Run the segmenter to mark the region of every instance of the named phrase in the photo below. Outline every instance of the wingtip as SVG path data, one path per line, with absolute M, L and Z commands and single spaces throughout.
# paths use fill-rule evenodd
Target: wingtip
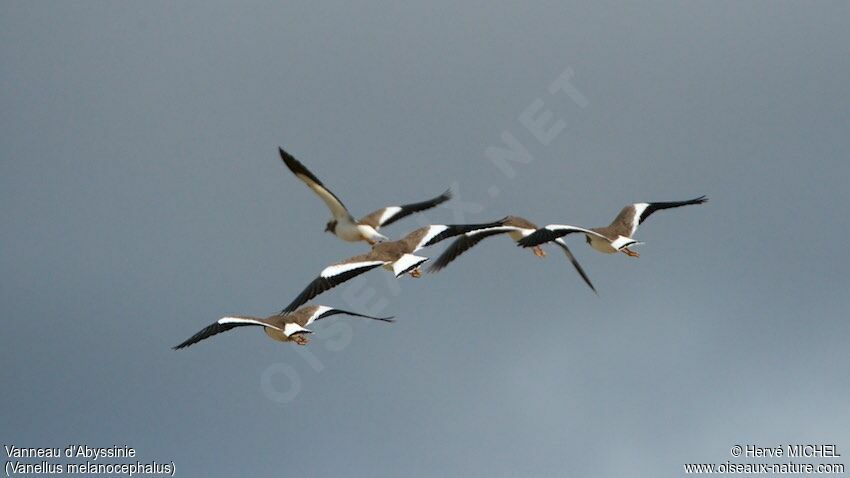
M 278 146 L 278 149 L 280 157 L 285 161 L 290 158 L 292 157 L 289 153 L 284 150 L 281 146 Z
M 291 171 L 296 174 L 302 173 L 302 170 L 306 169 L 295 157 L 279 146 L 278 149 L 279 155 L 282 160 Z

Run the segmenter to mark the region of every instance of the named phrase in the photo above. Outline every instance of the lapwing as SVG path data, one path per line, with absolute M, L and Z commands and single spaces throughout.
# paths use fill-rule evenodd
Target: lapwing
M 314 322 L 334 315 L 341 314 L 387 322 L 393 322 L 393 317 L 375 317 L 320 305 L 318 306 L 304 306 L 293 312 L 285 315 L 281 314 L 263 318 L 244 316 L 232 316 L 224 317 L 203 329 L 185 341 L 172 348 L 176 350 L 187 347 L 212 336 L 237 327 L 250 326 L 262 326 L 266 334 L 273 339 L 282 342 L 292 342 L 305 346 L 310 340 L 305 336 L 313 332 L 305 327 Z
M 461 235 L 448 246 L 446 250 L 439 256 L 429 268 L 429 272 L 436 272 L 444 268 L 459 256 L 486 238 L 506 233 L 513 241 L 519 241 L 531 234 L 538 229 L 537 225 L 526 219 L 518 216 L 507 216 L 502 226 L 486 229 L 475 230 Z M 557 238 L 553 240 L 563 251 L 585 283 L 596 293 L 595 287 L 563 239 Z M 534 254 L 539 257 L 545 257 L 545 253 L 539 245 L 533 248 Z M 587 233 L 594 233 L 588 229 Z
M 600 252 L 607 253 L 622 252 L 631 257 L 639 257 L 638 253 L 629 248 L 641 243 L 632 238 L 640 224 L 656 211 L 691 205 L 702 204 L 708 201 L 708 197 L 704 196 L 684 201 L 637 203 L 625 206 L 609 226 L 589 229 L 596 234 L 588 234 L 579 228 L 573 226 L 553 224 L 540 229 L 520 240 L 518 244 L 523 247 L 535 247 L 573 233 L 584 232 L 588 244 L 594 249 Z
M 357 220 L 351 214 L 339 198 L 331 191 L 297 159 L 279 147 L 279 152 L 283 161 L 292 172 L 322 199 L 330 210 L 333 217 L 326 225 L 325 232 L 330 232 L 345 241 L 352 242 L 365 241 L 373 245 L 380 241 L 387 241 L 387 237 L 377 231 L 382 227 L 387 226 L 411 214 L 432 208 L 448 200 L 452 197 L 450 189 L 435 198 L 424 201 L 397 206 L 389 206 L 375 211 Z

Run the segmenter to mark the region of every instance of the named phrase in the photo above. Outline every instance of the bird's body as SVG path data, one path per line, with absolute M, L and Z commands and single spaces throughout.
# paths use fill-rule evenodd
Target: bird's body
M 512 239 L 517 240 L 532 232 L 537 229 L 536 224 L 522 217 L 511 215 L 506 218 L 503 225 L 516 228 L 517 230 L 509 232 L 508 234 Z
M 608 226 L 592 228 L 590 229 L 603 237 L 586 235 L 586 240 L 591 247 L 600 252 L 610 254 L 623 251 L 618 249 L 612 245 L 619 238 L 631 238 L 637 230 L 637 227 L 642 220 L 640 215 L 648 209 L 649 203 L 635 203 L 622 208 L 618 214 Z
M 619 252 L 620 251 L 613 246 L 613 241 L 619 237 L 625 237 L 613 233 L 606 228 L 591 228 L 591 230 L 605 237 L 603 238 L 592 235 L 585 235 L 586 241 L 592 248 L 602 253 L 611 254 Z
M 328 207 L 333 217 L 326 225 L 325 231 L 333 234 L 342 240 L 349 242 L 355 242 L 364 241 L 372 244 L 389 239 L 377 231 L 382 227 L 387 226 L 411 214 L 432 208 L 450 199 L 451 192 L 447 191 L 437 197 L 424 201 L 398 206 L 389 206 L 374 211 L 358 220 L 354 218 L 339 198 L 332 192 L 312 173 L 300 162 L 281 148 L 278 149 L 281 158 L 290 171 L 310 188 Z
M 174 347 L 174 349 L 184 348 L 212 336 L 236 327 L 249 326 L 261 326 L 267 335 L 274 340 L 284 342 L 292 342 L 305 346 L 309 341 L 305 335 L 313 332 L 306 327 L 318 320 L 334 315 L 341 314 L 388 322 L 392 322 L 392 317 L 375 317 L 351 312 L 324 306 L 304 306 L 286 315 L 278 314 L 264 318 L 245 316 L 238 316 L 224 317 L 203 329 L 182 343 Z
M 372 244 L 389 239 L 381 234 L 371 225 L 363 224 L 348 219 L 339 221 L 332 221 L 332 227 L 331 232 L 339 238 L 348 242 L 354 242 L 365 241 Z

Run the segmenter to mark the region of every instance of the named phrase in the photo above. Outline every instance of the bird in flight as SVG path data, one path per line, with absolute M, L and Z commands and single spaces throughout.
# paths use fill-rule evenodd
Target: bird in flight
M 313 332 L 305 327 L 318 320 L 323 319 L 334 315 L 341 314 L 387 322 L 393 322 L 393 317 L 375 317 L 319 305 L 321 306 L 305 306 L 287 315 L 275 315 L 265 318 L 242 316 L 224 317 L 206 327 L 185 341 L 172 348 L 176 350 L 187 347 L 212 336 L 238 327 L 251 326 L 258 326 L 263 327 L 266 334 L 272 339 L 283 342 L 293 342 L 300 345 L 306 345 L 310 340 L 305 336 Z
M 502 220 L 493 223 L 460 225 L 430 225 L 415 230 L 399 240 L 382 242 L 373 246 L 371 252 L 352 257 L 324 268 L 320 273 L 281 313 L 285 314 L 295 310 L 303 304 L 320 294 L 368 271 L 378 267 L 384 267 L 398 277 L 408 272 L 412 277 L 418 277 L 422 274 L 418 267 L 429 258 L 413 254 L 423 248 L 431 246 L 446 239 L 475 230 L 496 227 L 502 225 Z
M 351 214 L 339 198 L 332 192 L 298 160 L 284 150 L 279 147 L 280 157 L 293 174 L 314 191 L 330 210 L 333 217 L 326 225 L 325 232 L 330 232 L 345 241 L 352 242 L 365 241 L 372 245 L 380 241 L 385 241 L 389 239 L 377 231 L 382 227 L 387 226 L 411 214 L 429 209 L 449 200 L 452 196 L 450 189 L 434 198 L 419 202 L 396 206 L 390 206 L 379 209 L 357 220 Z
M 467 250 L 473 247 L 486 238 L 499 235 L 506 234 L 516 242 L 535 232 L 539 227 L 527 219 L 517 216 L 506 216 L 503 225 L 491 228 L 474 230 L 461 235 L 451 243 L 429 268 L 429 272 L 436 272 L 444 268 Z M 552 241 L 561 248 L 578 273 L 587 285 L 596 293 L 595 287 L 562 238 L 556 238 Z M 535 255 L 539 257 L 545 257 L 545 253 L 540 245 L 536 245 L 533 249 Z M 584 230 L 589 234 L 596 234 L 594 231 Z
M 517 242 L 519 246 L 526 247 L 534 247 L 544 243 L 549 242 L 573 233 L 585 233 L 586 241 L 593 249 L 605 253 L 611 253 L 622 252 L 631 257 L 639 257 L 638 253 L 629 248 L 641 243 L 632 238 L 637 230 L 638 225 L 642 224 L 650 215 L 657 211 L 690 205 L 703 204 L 709 200 L 705 195 L 696 198 L 684 201 L 637 203 L 625 206 L 608 226 L 589 229 L 596 234 L 588 234 L 584 229 L 573 226 L 554 224 L 545 226 Z

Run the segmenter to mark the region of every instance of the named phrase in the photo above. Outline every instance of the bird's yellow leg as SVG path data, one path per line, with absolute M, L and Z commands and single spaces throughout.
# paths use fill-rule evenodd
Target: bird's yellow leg
M 298 344 L 302 346 L 307 345 L 310 341 L 310 339 L 301 334 L 299 334 L 292 337 L 291 336 L 291 340 Z
M 640 257 L 640 254 L 636 252 L 631 250 L 627 247 L 625 247 L 621 249 L 621 253 L 622 252 L 631 257 L 635 257 L 636 258 Z

